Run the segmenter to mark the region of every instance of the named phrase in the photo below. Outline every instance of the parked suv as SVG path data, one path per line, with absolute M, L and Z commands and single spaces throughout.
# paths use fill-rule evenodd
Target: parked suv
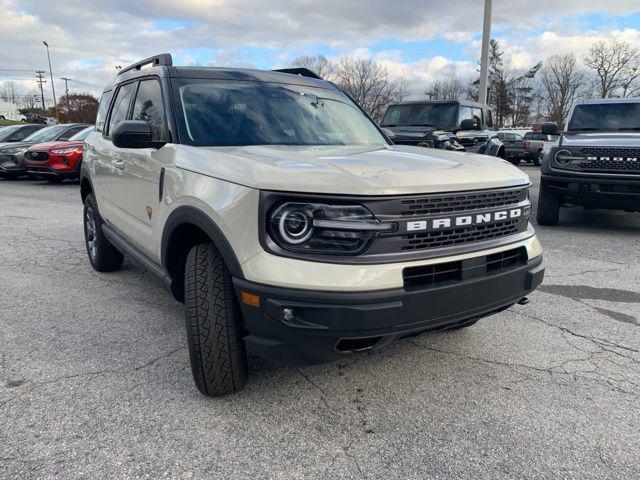
M 380 124 L 396 144 L 421 146 L 456 151 L 465 151 L 479 153 L 506 158 L 506 151 L 494 128 L 493 117 L 493 110 L 487 105 L 469 101 L 459 101 L 446 100 L 442 101 L 411 101 L 389 104 Z
M 558 145 L 551 148 L 549 154 L 544 157 L 542 164 L 542 174 L 537 216 L 538 223 L 545 225 L 558 224 L 560 207 L 569 204 L 591 209 L 595 208 L 625 210 L 632 212 L 640 212 L 640 99 L 598 99 L 577 101 L 573 106 Z M 552 124 L 546 126 L 549 133 L 558 127 Z
M 541 247 L 530 224 L 529 178 L 523 172 L 505 162 L 481 156 L 390 144 L 374 122 L 342 90 L 305 69 L 278 71 L 172 66 L 170 54 L 158 55 L 121 70 L 102 95 L 95 131 L 87 136 L 81 174 L 86 246 L 90 263 L 99 272 L 118 270 L 126 255 L 163 281 L 178 301 L 183 302 L 193 378 L 201 393 L 213 396 L 240 390 L 247 380 L 247 352 L 280 361 L 302 364 L 339 359 L 436 329 L 462 328 L 519 302 L 541 282 L 544 272 Z
M 25 154 L 25 164 L 27 168 L 27 173 L 32 176 L 45 179 L 51 183 L 59 183 L 66 179 L 78 179 L 83 153 L 83 142 L 92 130 L 94 130 L 94 126 L 88 126 L 65 141 L 55 141 L 37 144 L 30 147 Z

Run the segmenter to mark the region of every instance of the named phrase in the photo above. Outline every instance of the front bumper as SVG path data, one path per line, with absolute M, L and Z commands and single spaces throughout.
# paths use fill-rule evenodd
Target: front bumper
M 551 173 L 543 173 L 541 179 L 542 187 L 560 194 L 563 202 L 594 208 L 614 209 L 632 211 L 640 211 L 640 175 L 604 175 L 566 172 L 559 172 L 553 169 Z
M 79 177 L 79 173 L 70 169 L 63 170 L 45 166 L 34 166 L 28 165 L 26 170 L 28 174 L 37 177 L 54 177 L 71 179 Z
M 0 155 L 0 175 L 22 175 L 26 174 L 26 166 L 18 161 L 13 155 Z
M 511 306 L 536 288 L 543 281 L 544 267 L 542 255 L 501 272 L 491 272 L 435 286 L 412 289 L 403 288 L 379 291 L 357 292 L 326 292 L 267 286 L 238 279 L 233 280 L 240 299 L 242 292 L 260 296 L 260 307 L 255 307 L 240 302 L 248 335 L 246 341 L 250 352 L 282 363 L 307 364 L 336 360 L 357 352 L 375 350 L 395 341 L 415 336 L 431 330 L 445 329 L 496 313 Z M 473 262 L 469 270 L 479 268 Z

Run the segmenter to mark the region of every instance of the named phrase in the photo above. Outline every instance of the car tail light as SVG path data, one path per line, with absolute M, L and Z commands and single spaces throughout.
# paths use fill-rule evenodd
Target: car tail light
M 531 141 L 525 140 L 523 144 L 523 149 L 527 150 L 529 148 L 530 142 Z

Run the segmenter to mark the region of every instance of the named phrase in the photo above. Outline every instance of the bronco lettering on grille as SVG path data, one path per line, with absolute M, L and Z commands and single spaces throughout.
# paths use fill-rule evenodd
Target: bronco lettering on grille
M 493 223 L 509 219 L 513 219 L 521 217 L 523 213 L 522 208 L 513 208 L 513 209 L 469 215 L 463 215 L 432 219 L 411 221 L 406 222 L 406 231 L 411 232 L 415 231 L 436 230 L 445 228 L 460 227 Z

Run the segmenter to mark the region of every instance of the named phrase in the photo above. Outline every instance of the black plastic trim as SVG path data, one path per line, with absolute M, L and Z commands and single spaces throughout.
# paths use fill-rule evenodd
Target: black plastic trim
M 162 265 L 166 267 L 166 261 L 168 253 L 169 242 L 173 232 L 182 225 L 187 224 L 192 224 L 196 226 L 206 233 L 223 257 L 230 272 L 233 276 L 242 279 L 244 275 L 236 255 L 230 244 L 218 226 L 206 214 L 194 207 L 188 206 L 182 206 L 175 209 L 166 220 L 162 236 L 161 246 L 162 258 L 161 256 Z

